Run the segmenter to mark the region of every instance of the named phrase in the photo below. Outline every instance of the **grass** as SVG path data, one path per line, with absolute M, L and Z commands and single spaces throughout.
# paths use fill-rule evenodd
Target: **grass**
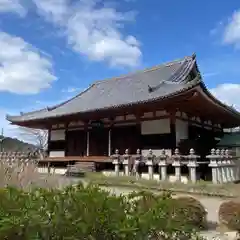
M 29 164 L 17 162 L 13 164 L 9 164 L 9 163 L 3 160 L 1 161 L 0 162 L 0 188 L 3 188 L 7 186 L 11 186 L 26 190 L 36 187 L 53 188 L 57 188 L 61 187 L 62 183 L 62 182 L 59 181 L 59 177 L 53 174 L 42 174 L 37 171 L 37 165 L 33 163 L 27 163 Z
M 192 183 L 188 183 L 186 184 L 177 182 L 173 183 L 166 181 L 147 180 L 141 179 L 138 180 L 134 177 L 121 176 L 119 177 L 109 176 L 105 176 L 100 173 L 87 173 L 86 180 L 92 183 L 97 184 L 101 186 L 111 186 L 145 190 L 162 191 L 171 191 L 177 193 L 190 193 L 196 195 L 201 195 L 217 197 L 225 198 L 229 198 L 240 197 L 240 184 L 229 183 L 223 184 L 213 184 L 210 182 L 200 181 L 194 184 Z
M 140 179 L 138 180 L 134 177 L 120 176 L 122 177 L 106 176 L 100 173 L 87 173 L 84 181 L 99 185 L 99 186 L 114 187 L 130 188 L 132 190 L 140 190 L 163 191 L 170 191 L 174 193 L 189 193 L 192 195 L 201 195 L 217 197 L 226 198 L 240 197 L 240 184 L 234 184 L 232 183 L 215 185 L 210 182 L 199 181 L 195 184 L 190 183 L 186 184 L 175 182 L 177 183 L 165 182 L 161 182 L 154 180 L 148 180 Z M 0 163 L 0 188 L 11 185 L 18 188 L 27 189 L 35 187 L 54 188 L 61 188 L 68 185 L 74 184 L 82 180 L 60 176 L 53 174 L 44 174 L 38 173 L 36 164 L 31 163 L 27 164 L 18 164 L 10 165 L 6 162 L 2 161 Z

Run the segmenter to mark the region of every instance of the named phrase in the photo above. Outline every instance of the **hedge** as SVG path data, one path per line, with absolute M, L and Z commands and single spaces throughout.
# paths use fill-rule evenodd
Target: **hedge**
M 181 208 L 182 214 L 180 214 L 184 216 L 184 220 L 186 224 L 192 225 L 200 229 L 205 229 L 207 226 L 207 212 L 204 207 L 199 201 L 194 198 L 189 196 L 184 196 L 186 197 L 179 197 L 175 199 L 177 207 L 180 208 Z
M 8 187 L 0 190 L 0 239 L 13 240 L 23 240 L 28 239 L 34 240 L 57 240 L 61 239 L 72 240 L 133 240 L 160 239 L 164 240 L 169 239 L 200 239 L 196 233 L 196 226 L 189 222 L 183 220 L 184 216 L 177 202 L 168 194 L 164 194 L 151 199 L 155 199 L 151 204 L 144 208 L 135 207 L 135 203 L 140 199 L 152 198 L 145 192 L 135 194 L 141 198 L 133 200 L 133 195 L 129 196 L 116 196 L 93 185 L 85 187 L 81 185 L 64 188 L 63 190 L 36 188 L 27 192 L 13 187 Z
M 240 233 L 240 203 L 239 199 L 234 199 L 236 200 L 227 201 L 222 203 L 219 208 L 219 220 L 220 226 L 225 228 L 229 230 L 238 231 L 236 232 Z

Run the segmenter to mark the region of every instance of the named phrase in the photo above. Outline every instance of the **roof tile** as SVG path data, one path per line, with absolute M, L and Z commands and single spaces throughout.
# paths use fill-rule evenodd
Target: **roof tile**
M 68 115 L 80 112 L 87 112 L 102 109 L 127 105 L 136 103 L 149 101 L 160 98 L 163 98 L 181 91 L 192 86 L 194 84 L 188 81 L 186 77 L 188 73 L 192 68 L 195 63 L 195 58 L 191 57 L 185 57 L 185 58 L 134 73 L 129 74 L 108 80 L 95 82 L 93 85 L 83 92 L 71 99 L 48 110 L 44 109 L 33 113 L 29 113 L 14 117 L 7 117 L 9 121 L 27 121 L 37 119 L 41 119 L 66 115 Z M 150 87 L 153 91 L 148 91 Z

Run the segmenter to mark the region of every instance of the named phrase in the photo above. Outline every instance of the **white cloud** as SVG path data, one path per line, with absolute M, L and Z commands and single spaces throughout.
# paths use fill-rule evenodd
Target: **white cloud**
M 225 84 L 221 84 L 219 85 L 215 88 L 211 89 L 212 94 L 220 100 L 226 104 L 235 108 L 239 111 L 240 111 L 240 97 L 239 99 L 240 93 L 240 84 L 226 83 Z
M 26 15 L 27 11 L 26 10 L 23 6 L 21 2 L 21 0 L 0 0 L 0 13 L 3 12 L 1 13 L 8 12 L 12 12 L 17 14 L 22 17 Z
M 236 47 L 240 47 L 240 9 L 239 11 L 235 11 L 229 20 L 228 23 L 225 27 L 223 39 L 224 43 L 228 44 L 232 44 Z
M 122 13 L 113 8 L 102 5 L 100 1 L 94 0 L 82 0 L 75 4 L 70 4 L 70 1 L 66 0 L 33 0 L 37 7 L 39 14 L 43 15 L 47 21 L 51 22 L 62 29 L 67 39 L 68 43 L 74 51 L 79 53 L 87 57 L 91 60 L 98 61 L 107 61 L 113 66 L 117 65 L 134 67 L 138 65 L 140 62 L 142 54 L 139 41 L 132 35 L 125 35 L 120 31 L 123 29 L 124 23 L 135 20 L 133 12 Z
M 30 44 L 24 41 L 22 38 L 13 36 L 3 32 L 0 32 L 0 44 L 1 48 L 0 55 L 0 91 L 6 91 L 14 93 L 23 94 L 33 94 L 37 93 L 41 90 L 50 87 L 51 83 L 56 79 L 52 72 L 52 64 L 48 57 Z
M 79 88 L 73 87 L 69 87 L 65 89 L 62 89 L 62 92 L 65 93 L 74 93 L 78 91 L 80 92 L 81 89 Z

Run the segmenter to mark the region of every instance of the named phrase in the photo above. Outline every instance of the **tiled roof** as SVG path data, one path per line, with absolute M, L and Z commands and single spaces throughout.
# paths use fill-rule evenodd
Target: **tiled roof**
M 138 72 L 129 74 L 116 78 L 96 82 L 87 89 L 75 97 L 63 103 L 53 107 L 44 109 L 38 111 L 26 113 L 19 116 L 7 116 L 7 119 L 12 122 L 20 122 L 38 119 L 57 117 L 82 112 L 90 112 L 92 111 L 129 105 L 142 102 L 146 102 L 171 96 L 190 88 L 198 83 L 195 81 L 190 81 L 187 77 L 189 72 L 195 64 L 195 56 L 185 57 L 185 58 L 164 64 Z

